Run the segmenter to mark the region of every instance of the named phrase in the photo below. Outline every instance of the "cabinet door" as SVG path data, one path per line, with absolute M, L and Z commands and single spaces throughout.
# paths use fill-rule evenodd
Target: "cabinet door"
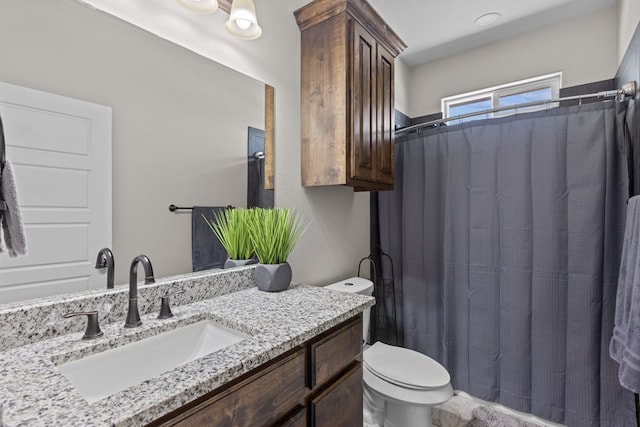
M 363 423 L 363 400 L 362 367 L 359 362 L 354 362 L 354 364 L 343 376 L 310 401 L 311 419 L 311 427 L 348 427 L 361 426 Z
M 389 184 L 393 189 L 394 177 L 394 132 L 395 122 L 394 95 L 394 58 L 382 45 L 378 45 L 377 48 L 377 107 L 377 131 L 376 144 L 374 149 L 375 161 L 373 167 L 375 181 L 380 183 Z
M 352 53 L 351 88 L 351 125 L 350 130 L 352 134 L 350 140 L 350 179 L 363 179 L 369 181 L 373 180 L 373 168 L 377 121 L 376 106 L 376 92 L 377 88 L 376 81 L 376 41 L 360 24 L 353 20 L 351 21 L 353 38 Z

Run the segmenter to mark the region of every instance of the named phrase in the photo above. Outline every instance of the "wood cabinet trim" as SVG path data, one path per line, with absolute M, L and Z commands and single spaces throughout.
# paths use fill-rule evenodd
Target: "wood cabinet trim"
M 377 12 L 364 0 L 348 0 L 347 12 L 355 19 L 382 44 L 391 52 L 394 58 L 407 48 L 406 43 L 391 29 Z
M 334 16 L 346 11 L 347 7 L 347 0 L 315 0 L 300 8 L 294 11 L 295 18 L 300 31 L 304 31 Z
M 265 153 L 264 166 L 265 170 L 264 185 L 264 189 L 269 190 L 273 190 L 275 187 L 275 90 L 272 86 L 265 84 Z
M 346 12 L 355 19 L 373 35 L 392 53 L 394 57 L 400 54 L 407 46 L 405 42 L 390 28 L 379 14 L 364 0 L 316 0 L 295 11 L 296 21 L 301 31 L 303 31 L 323 21 L 341 13 Z

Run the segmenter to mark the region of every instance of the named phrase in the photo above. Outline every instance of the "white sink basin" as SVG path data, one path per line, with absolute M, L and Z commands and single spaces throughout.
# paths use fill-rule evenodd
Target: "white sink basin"
M 57 367 L 61 372 L 78 390 L 89 403 L 95 402 L 147 380 L 211 353 L 230 346 L 249 337 L 249 335 L 209 321 L 203 321 L 192 324 L 88 357 L 63 364 Z

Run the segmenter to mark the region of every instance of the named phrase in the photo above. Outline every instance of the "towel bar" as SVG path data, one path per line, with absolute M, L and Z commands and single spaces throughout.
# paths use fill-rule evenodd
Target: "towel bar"
M 172 204 L 170 205 L 169 206 L 169 211 L 174 212 L 178 210 L 193 210 L 193 207 L 179 207 L 173 204 Z
M 176 204 L 171 204 L 168 209 L 172 212 L 176 212 L 178 210 L 193 210 L 193 207 L 181 207 L 174 205 Z M 235 207 L 231 205 L 227 205 L 227 209 L 234 209 Z M 1 204 L 0 206 L 1 208 Z

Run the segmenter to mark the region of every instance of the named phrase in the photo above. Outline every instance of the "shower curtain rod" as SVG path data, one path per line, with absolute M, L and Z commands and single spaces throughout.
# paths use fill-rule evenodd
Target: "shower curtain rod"
M 485 114 L 503 111 L 542 105 L 549 105 L 555 103 L 566 101 L 579 100 L 590 98 L 604 98 L 619 97 L 623 99 L 627 97 L 635 97 L 637 90 L 637 84 L 634 80 L 623 85 L 621 89 L 607 91 L 603 91 L 595 93 L 572 96 L 540 101 L 535 101 L 508 106 L 489 109 L 459 115 L 441 119 L 434 120 L 398 129 L 395 131 L 395 135 L 406 133 L 426 127 L 436 125 L 450 121 L 462 119 Z

